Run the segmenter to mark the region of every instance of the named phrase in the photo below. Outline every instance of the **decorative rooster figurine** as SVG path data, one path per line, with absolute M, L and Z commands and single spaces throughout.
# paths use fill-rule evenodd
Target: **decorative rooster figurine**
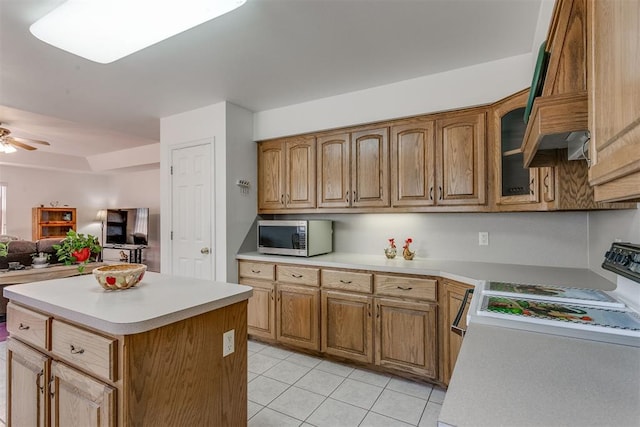
M 404 259 L 408 260 L 412 260 L 415 256 L 415 252 L 412 252 L 409 247 L 409 246 L 412 242 L 412 238 L 408 238 L 405 240 L 405 244 L 403 247 L 403 255 Z

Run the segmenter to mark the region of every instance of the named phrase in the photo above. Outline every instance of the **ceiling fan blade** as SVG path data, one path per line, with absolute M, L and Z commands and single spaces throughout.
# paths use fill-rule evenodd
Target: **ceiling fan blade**
M 37 148 L 21 142 L 17 141 L 15 138 L 11 137 L 7 137 L 6 139 L 5 137 L 5 142 L 16 147 L 31 151 L 36 150 Z
M 33 143 L 45 145 L 49 146 L 50 145 L 48 142 L 39 140 L 22 138 L 18 137 L 8 137 L 12 140 L 24 143 Z

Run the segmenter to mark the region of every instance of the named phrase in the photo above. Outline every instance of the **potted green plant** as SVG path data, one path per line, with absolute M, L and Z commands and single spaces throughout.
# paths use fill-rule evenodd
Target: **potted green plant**
M 78 263 L 78 271 L 83 272 L 86 264 L 91 261 L 95 260 L 95 256 L 101 252 L 101 248 L 97 237 L 90 235 L 85 235 L 81 233 L 77 233 L 73 230 L 69 230 L 65 238 L 60 244 L 51 246 L 57 251 L 56 253 L 58 260 L 66 265 L 70 265 Z
M 8 243 L 0 242 L 0 257 L 6 257 L 8 254 Z

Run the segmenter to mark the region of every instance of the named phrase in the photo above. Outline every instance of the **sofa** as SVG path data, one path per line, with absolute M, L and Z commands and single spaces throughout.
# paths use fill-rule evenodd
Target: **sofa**
M 6 241 L 8 254 L 6 257 L 0 257 L 0 269 L 8 269 L 8 262 L 18 262 L 24 266 L 28 266 L 32 265 L 32 255 L 42 252 L 50 254 L 49 264 L 55 264 L 60 263 L 56 255 L 56 251 L 53 247 L 53 245 L 58 244 L 64 239 L 61 238 L 48 238 L 35 241 L 31 241 L 11 239 Z

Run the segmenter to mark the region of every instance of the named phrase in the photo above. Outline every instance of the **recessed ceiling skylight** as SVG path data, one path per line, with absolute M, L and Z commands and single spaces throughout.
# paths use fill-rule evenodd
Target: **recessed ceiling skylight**
M 243 5 L 247 0 L 69 0 L 34 23 L 30 28 L 31 33 L 42 41 L 71 53 L 99 63 L 106 64 L 117 60 L 231 11 Z

